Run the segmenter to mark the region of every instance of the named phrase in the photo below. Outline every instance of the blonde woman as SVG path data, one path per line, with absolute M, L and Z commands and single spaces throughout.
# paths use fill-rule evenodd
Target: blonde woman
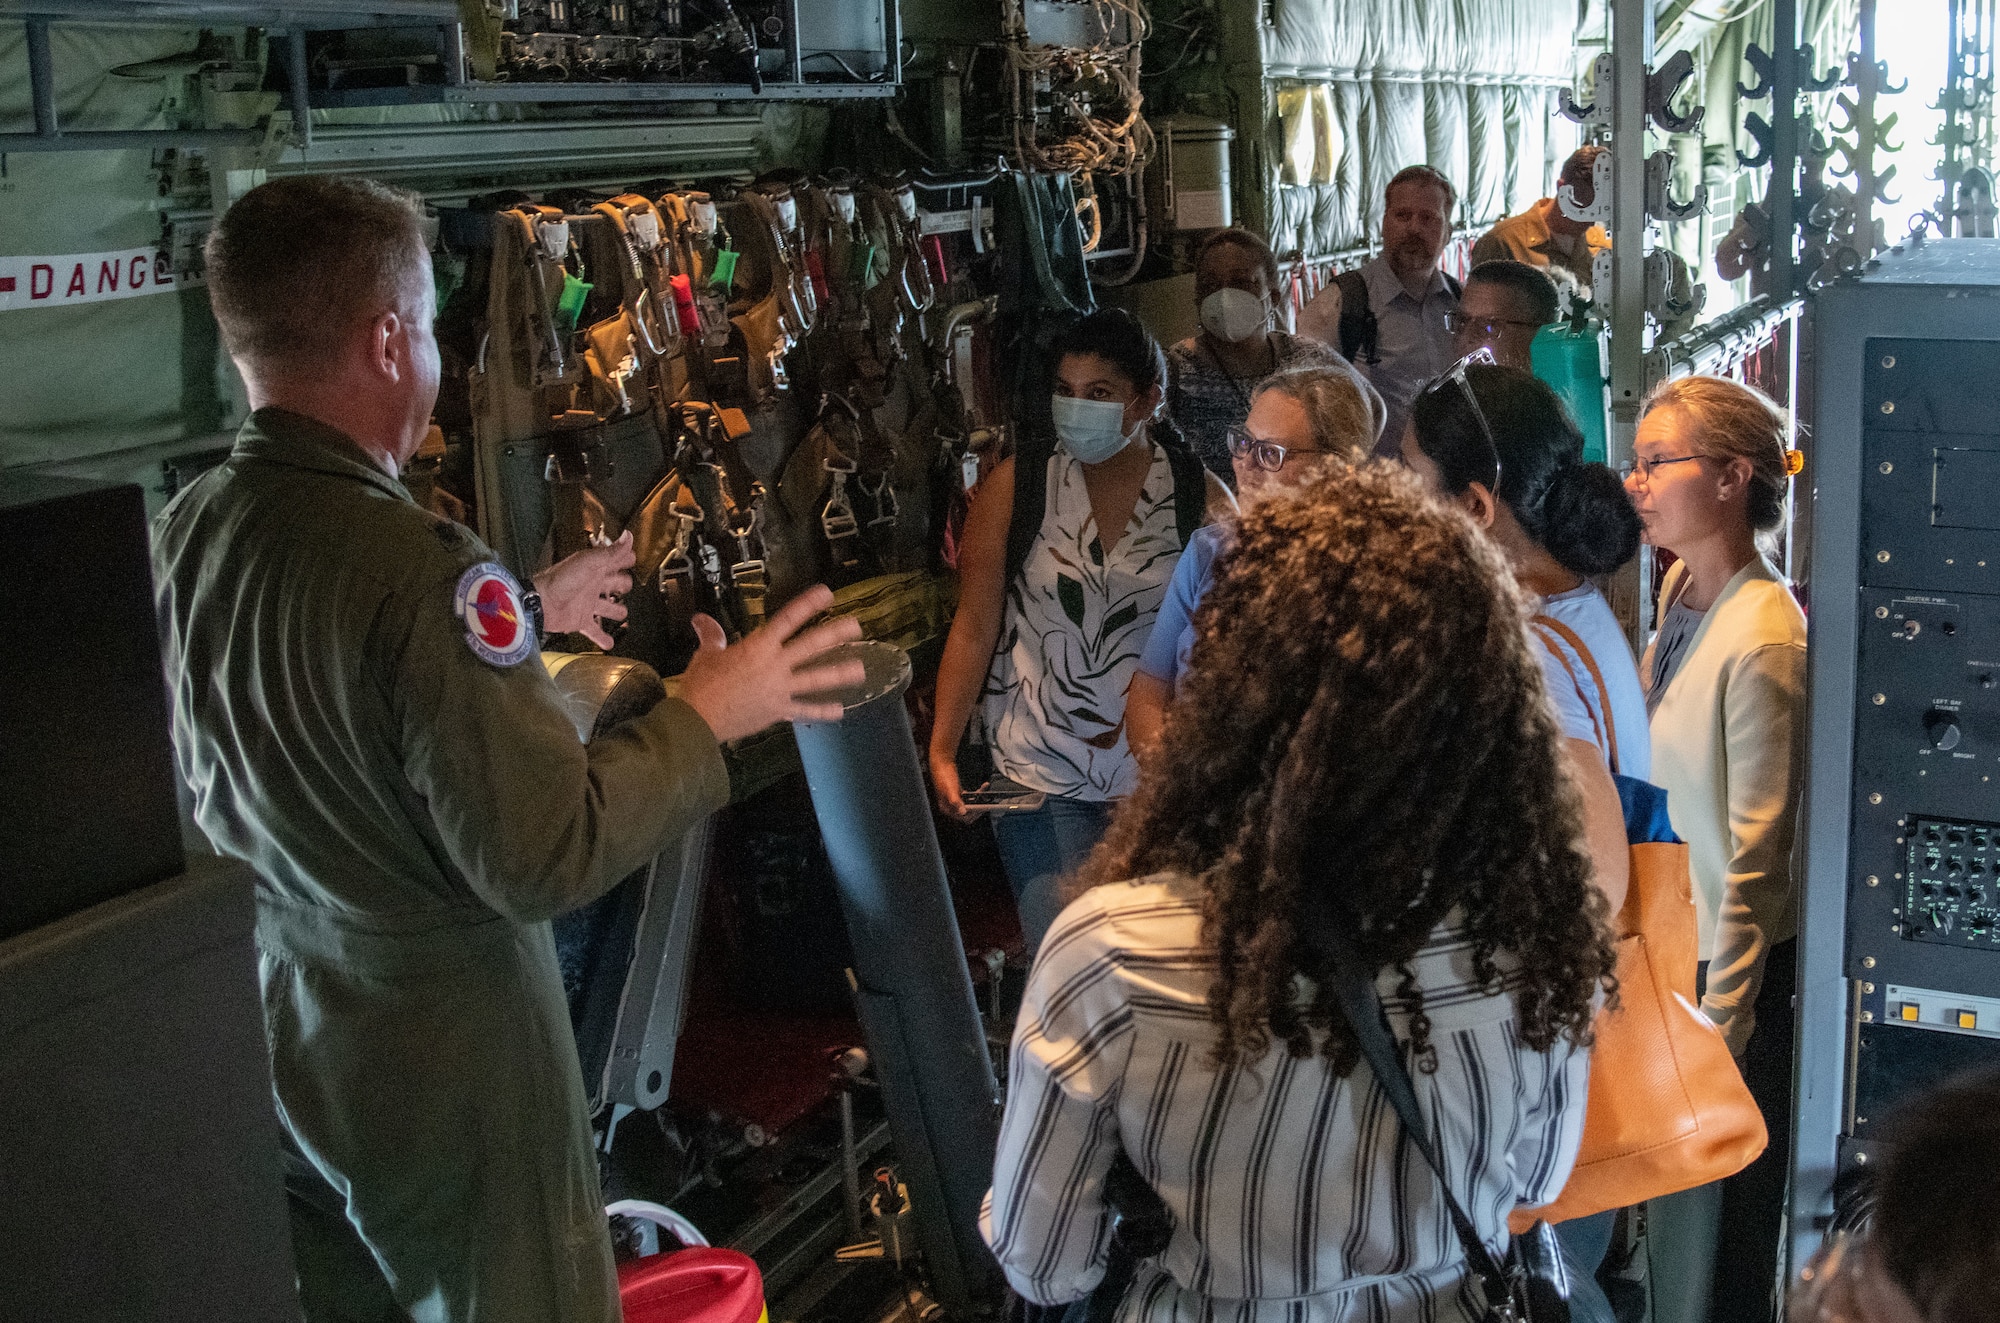
M 1807 627 L 1799 605 L 1759 544 L 1783 522 L 1788 484 L 1798 465 L 1782 410 L 1757 391 L 1725 379 L 1692 376 L 1663 384 L 1645 403 L 1627 486 L 1651 544 L 1679 558 L 1662 586 L 1656 635 L 1642 662 L 1653 747 L 1653 780 L 1667 790 L 1673 827 L 1688 842 L 1700 937 L 1702 1008 L 1722 1030 L 1764 1115 L 1771 1142 L 1763 1158 L 1720 1185 L 1678 1196 L 1701 1244 L 1715 1217 L 1711 1317 L 1750 1320 L 1771 1318 L 1789 1131 L 1797 915 L 1791 859 L 1802 772 Z M 1697 1284 L 1708 1264 L 1705 1253 L 1686 1260 L 1681 1280 Z
M 1245 423 L 1229 428 L 1227 446 L 1239 501 L 1247 505 L 1271 494 L 1311 484 L 1342 465 L 1365 462 L 1379 438 L 1386 412 L 1380 396 L 1353 367 L 1343 362 L 1287 369 L 1267 378 L 1254 388 Z M 1214 566 L 1225 545 L 1231 523 L 1226 521 L 1205 526 L 1193 535 L 1172 579 L 1132 681 L 1125 710 L 1131 747 L 1142 753 L 1156 742 L 1179 675 L 1184 671 L 1195 640 L 1194 614 L 1214 577 Z

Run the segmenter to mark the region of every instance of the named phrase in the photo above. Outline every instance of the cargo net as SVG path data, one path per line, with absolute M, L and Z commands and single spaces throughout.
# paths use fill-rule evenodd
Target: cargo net
M 1152 155 L 1153 136 L 1144 119 L 1140 85 L 1141 45 L 1150 31 L 1149 15 L 1140 0 L 1070 0 L 1066 3 L 1036 6 L 1032 18 L 1022 0 L 1003 0 L 1010 88 L 1011 162 L 1022 171 L 1118 178 L 1136 173 Z

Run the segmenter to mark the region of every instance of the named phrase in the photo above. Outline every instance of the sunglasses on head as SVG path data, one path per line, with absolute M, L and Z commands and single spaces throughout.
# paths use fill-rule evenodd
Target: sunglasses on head
M 1498 366 L 1496 357 L 1490 347 L 1483 345 L 1458 360 L 1448 369 L 1423 389 L 1425 394 L 1439 391 L 1449 384 L 1455 384 L 1472 411 L 1491 457 L 1493 476 L 1490 490 L 1497 499 L 1502 475 L 1502 465 L 1497 444 L 1480 404 L 1467 379 L 1467 370 L 1470 365 Z

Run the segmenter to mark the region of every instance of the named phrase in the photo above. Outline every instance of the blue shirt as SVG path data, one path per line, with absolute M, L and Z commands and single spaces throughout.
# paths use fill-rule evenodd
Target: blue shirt
M 1392 458 L 1397 455 L 1413 402 L 1423 387 L 1451 366 L 1457 357 L 1454 336 L 1446 327 L 1446 317 L 1459 307 L 1440 271 L 1433 269 L 1421 299 L 1413 298 L 1383 255 L 1361 268 L 1377 325 L 1376 361 L 1356 364 L 1386 402 L 1388 417 L 1376 454 Z
M 1138 671 L 1172 686 L 1186 668 L 1195 637 L 1194 614 L 1213 581 L 1213 566 L 1227 538 L 1227 529 L 1221 524 L 1208 524 L 1195 531 L 1185 547 L 1170 582 L 1150 636 L 1139 661 Z
M 1646 705 L 1635 662 L 1622 628 L 1602 594 L 1587 582 L 1578 588 L 1544 599 L 1540 613 L 1560 622 L 1579 638 L 1591 654 L 1608 694 L 1610 728 L 1615 734 L 1618 765 L 1611 770 L 1643 780 L 1650 779 L 1650 733 Z M 1606 695 L 1600 692 L 1588 668 L 1571 643 L 1543 627 L 1530 630 L 1544 673 L 1546 687 L 1565 736 L 1590 742 L 1609 756 L 1604 735 Z

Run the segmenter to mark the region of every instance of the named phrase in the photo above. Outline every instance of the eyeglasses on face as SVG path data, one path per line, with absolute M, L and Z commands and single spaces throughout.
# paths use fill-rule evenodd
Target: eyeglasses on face
M 1643 482 L 1649 482 L 1654 471 L 1660 468 L 1678 464 L 1696 461 L 1702 458 L 1699 454 L 1675 457 L 1637 457 L 1620 468 L 1620 478 L 1629 478 L 1635 475 Z
M 1333 451 L 1286 446 L 1273 442 L 1261 440 L 1250 435 L 1245 427 L 1238 425 L 1228 429 L 1226 436 L 1229 450 L 1232 456 L 1248 459 L 1263 471 L 1276 473 L 1281 470 L 1289 457 L 1297 455 L 1324 455 L 1338 453 Z
M 1493 479 L 1490 490 L 1497 498 L 1502 474 L 1502 465 L 1499 450 L 1487 419 L 1467 379 L 1467 368 L 1472 365 L 1497 366 L 1497 361 L 1490 347 L 1482 345 L 1457 361 L 1446 371 L 1424 388 L 1425 395 L 1437 391 L 1449 384 L 1455 384 L 1472 411 L 1491 456 Z
M 1502 318 L 1475 319 L 1458 310 L 1447 311 L 1444 319 L 1446 330 L 1455 335 L 1468 329 L 1484 337 L 1494 337 L 1500 335 L 1506 327 L 1517 327 L 1532 330 L 1540 330 L 1540 323 L 1518 319 Z

